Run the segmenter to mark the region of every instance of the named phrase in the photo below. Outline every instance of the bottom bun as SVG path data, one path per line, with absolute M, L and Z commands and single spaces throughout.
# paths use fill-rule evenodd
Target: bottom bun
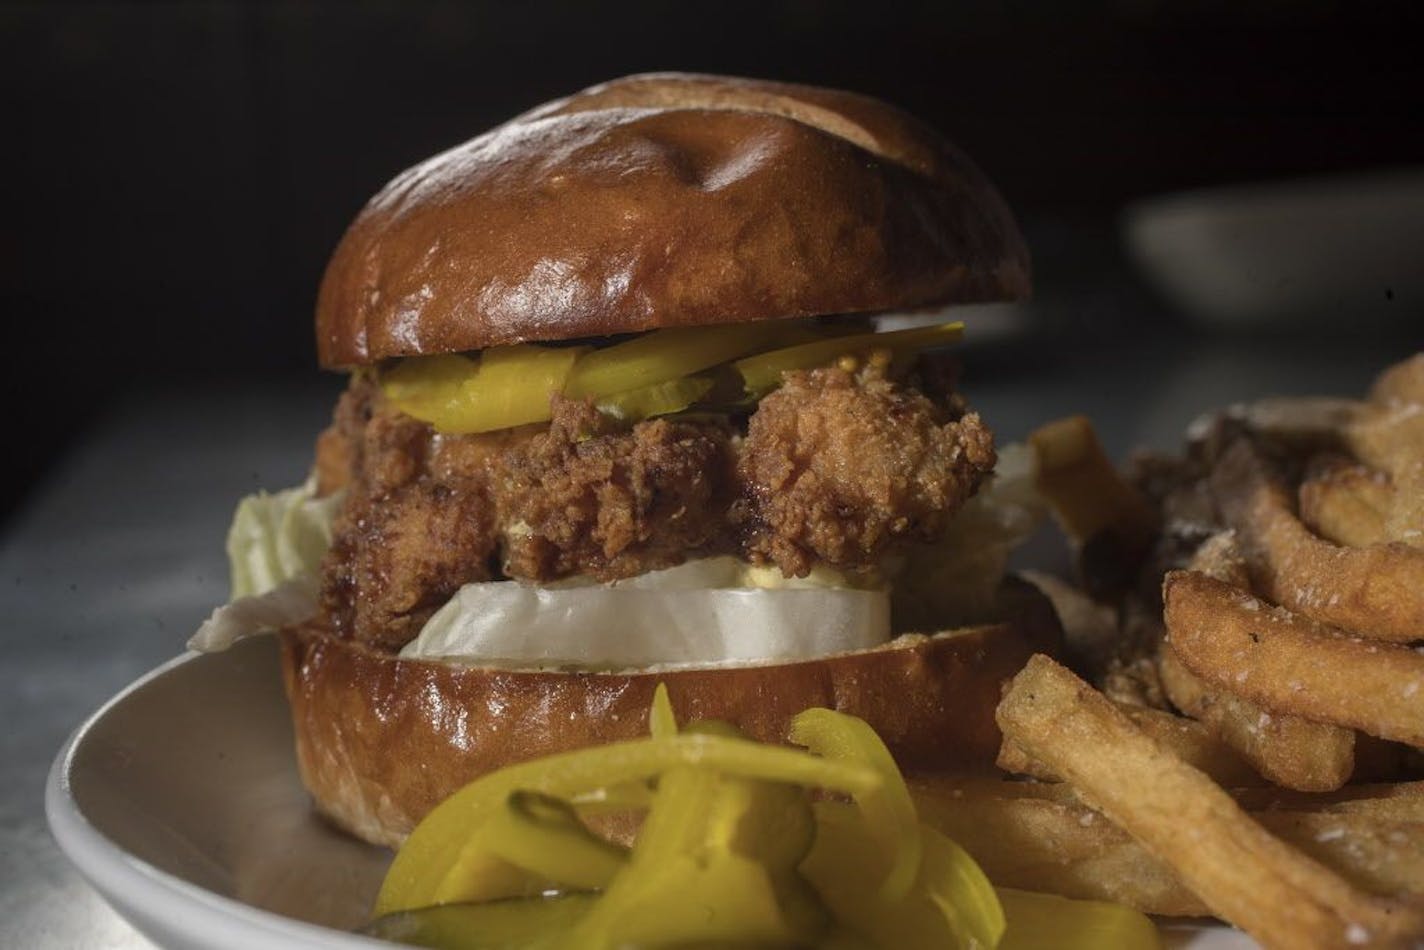
M 1002 685 L 1036 652 L 1057 653 L 1062 634 L 1051 605 L 1030 585 L 1009 580 L 1002 591 L 1002 621 L 929 635 L 906 635 L 877 648 L 800 661 L 765 665 L 609 673 L 511 670 L 404 659 L 343 639 L 310 624 L 281 633 L 283 675 L 293 714 L 299 770 L 320 811 L 352 834 L 375 843 L 397 846 L 429 810 L 472 779 L 508 764 L 581 747 L 646 736 L 648 710 L 656 684 L 665 682 L 679 721 L 719 718 L 759 741 L 785 742 L 790 718 L 808 707 L 823 706 L 861 717 L 877 731 L 903 769 L 922 772 L 991 766 L 1001 738 L 993 716 Z

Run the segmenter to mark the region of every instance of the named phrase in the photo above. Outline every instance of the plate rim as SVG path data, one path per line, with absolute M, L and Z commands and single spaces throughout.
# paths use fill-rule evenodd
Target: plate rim
M 205 655 L 189 650 L 143 674 L 111 697 L 74 729 L 53 760 L 45 782 L 44 811 L 50 834 L 81 877 L 124 919 L 147 938 L 161 946 L 175 937 L 190 946 L 225 948 L 272 946 L 280 938 L 285 946 L 340 949 L 390 947 L 389 942 L 304 921 L 253 906 L 199 886 L 163 870 L 124 849 L 91 822 L 73 793 L 71 777 L 75 759 L 97 725 L 133 694 Z
M 159 946 L 176 945 L 225 950 L 245 950 L 253 946 L 275 947 L 279 950 L 377 950 L 393 946 L 389 942 L 266 910 L 201 886 L 162 869 L 125 849 L 91 822 L 72 791 L 73 765 L 91 734 L 121 704 L 160 679 L 177 674 L 189 664 L 212 656 L 190 650 L 158 665 L 126 685 L 81 722 L 66 739 L 51 764 L 45 783 L 44 810 L 49 832 L 68 861 L 109 906 L 139 933 Z M 1219 924 L 1209 937 L 1246 937 L 1239 932 Z M 1162 936 L 1167 937 L 1175 920 L 1154 918 Z M 1254 946 L 1248 942 L 1231 946 Z M 1185 946 L 1174 942 L 1163 946 Z

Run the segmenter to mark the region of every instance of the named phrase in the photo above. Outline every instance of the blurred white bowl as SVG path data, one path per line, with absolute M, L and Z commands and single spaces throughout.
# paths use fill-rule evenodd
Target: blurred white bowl
M 1305 179 L 1187 192 L 1145 200 L 1127 209 L 1123 223 L 1128 250 L 1156 288 L 1185 313 L 1209 325 L 1244 329 L 1307 324 L 1320 327 L 1337 320 L 1346 326 L 1402 324 L 1424 315 L 1424 169 L 1412 168 L 1377 173 Z

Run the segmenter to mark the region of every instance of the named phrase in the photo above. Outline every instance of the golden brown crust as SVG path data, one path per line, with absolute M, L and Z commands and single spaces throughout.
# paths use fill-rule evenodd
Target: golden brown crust
M 679 325 L 700 325 L 1025 297 L 1029 288 L 1028 254 L 1007 207 L 985 177 L 946 141 L 897 109 L 864 96 L 810 87 L 717 77 L 664 74 L 621 79 L 548 104 L 402 173 L 366 205 L 341 241 L 323 279 L 317 310 L 318 352 L 324 367 L 351 366 L 397 356 L 461 351 L 526 340 L 556 340 Z
M 973 412 L 956 419 L 917 391 L 899 387 L 871 371 L 858 377 L 837 367 L 787 373 L 782 386 L 761 401 L 750 419 L 737 463 L 745 494 L 742 524 L 749 535 L 745 551 L 754 561 L 775 563 L 787 576 L 806 576 L 817 562 L 852 569 L 874 563 L 887 547 L 907 538 L 933 541 L 993 469 L 996 459 L 991 432 Z
M 284 679 L 293 710 L 299 767 L 320 809 L 344 829 L 376 843 L 397 844 L 430 808 L 474 777 L 513 762 L 580 747 L 646 735 L 646 715 L 656 684 L 666 682 L 679 719 L 712 718 L 728 720 L 759 741 L 784 741 L 790 716 L 810 706 L 827 706 L 860 716 L 872 724 L 904 768 L 925 772 L 992 764 L 1001 739 L 992 717 L 1001 687 L 1035 651 L 1057 652 L 1061 633 L 1051 607 L 1037 592 L 1018 584 L 1006 588 L 1006 622 L 923 637 L 906 637 L 880 648 L 801 662 L 756 667 L 606 674 L 494 670 L 399 659 L 307 626 L 282 633 Z

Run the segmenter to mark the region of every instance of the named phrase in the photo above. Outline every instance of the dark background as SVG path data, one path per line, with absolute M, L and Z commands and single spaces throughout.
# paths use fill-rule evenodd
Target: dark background
M 7 345 L 4 516 L 13 511 L 78 433 L 129 393 L 314 374 L 311 310 L 325 258 L 364 199 L 405 166 L 539 102 L 619 74 L 673 68 L 782 78 L 857 89 L 895 101 L 944 130 L 991 174 L 1020 214 L 1036 254 L 1039 294 L 1143 333 L 1170 332 L 1175 318 L 1127 275 L 1115 224 L 1123 204 L 1152 193 L 1203 185 L 1424 162 L 1424 74 L 1420 4 L 1392 3 L 1124 0 L 963 3 L 237 3 L 6 3 L 0 6 L 1 140 L 0 295 Z

